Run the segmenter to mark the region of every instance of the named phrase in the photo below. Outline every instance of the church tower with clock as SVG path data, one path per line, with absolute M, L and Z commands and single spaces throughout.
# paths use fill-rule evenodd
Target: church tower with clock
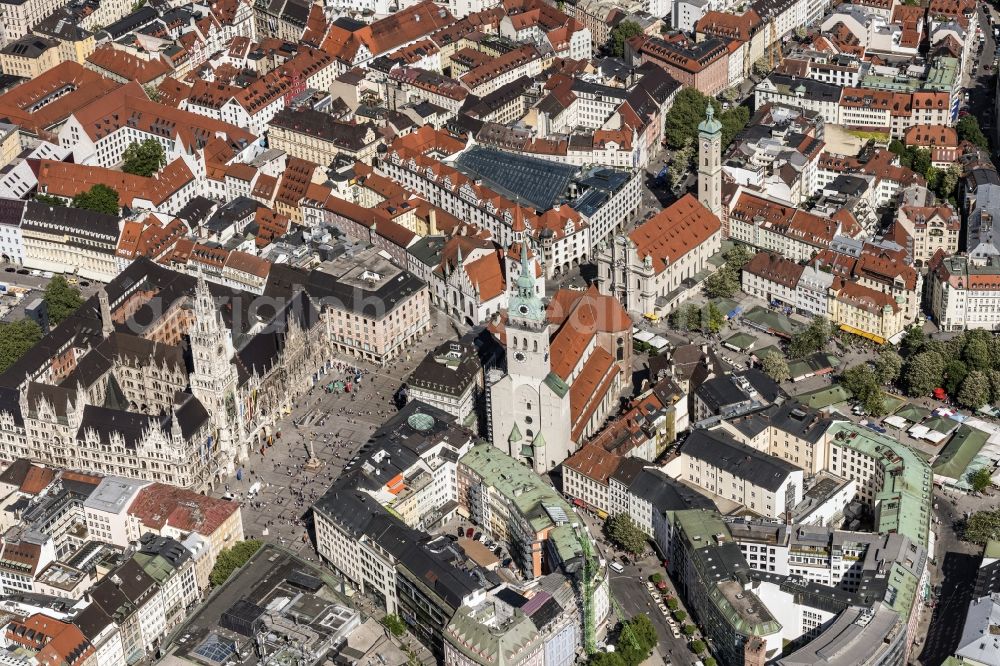
M 529 251 L 525 240 L 521 250 L 521 273 L 511 288 L 504 338 L 506 349 L 507 373 L 489 385 L 490 437 L 494 445 L 541 473 L 549 471 L 558 464 L 572 451 L 569 387 L 551 371 L 550 331 L 546 307 L 539 294 L 533 268 L 528 260 Z

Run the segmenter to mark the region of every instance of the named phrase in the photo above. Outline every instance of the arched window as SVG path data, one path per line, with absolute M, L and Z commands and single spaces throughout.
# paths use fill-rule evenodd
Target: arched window
M 533 350 L 534 352 L 538 352 L 538 343 L 537 339 L 533 341 Z
M 624 360 L 624 341 L 622 337 L 617 338 L 617 360 L 620 361 Z

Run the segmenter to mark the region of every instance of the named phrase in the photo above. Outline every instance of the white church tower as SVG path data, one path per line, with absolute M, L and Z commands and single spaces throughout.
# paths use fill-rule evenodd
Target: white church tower
M 698 198 L 700 202 L 721 220 L 722 216 L 721 188 L 722 184 L 721 147 L 721 123 L 714 118 L 714 107 L 710 102 L 707 106 L 705 120 L 698 125 L 699 140 L 698 151 Z
M 549 328 L 545 305 L 536 293 L 534 268 L 528 258 L 527 242 L 523 242 L 521 250 L 521 271 L 509 294 L 508 317 L 505 330 L 507 373 L 489 387 L 491 439 L 494 445 L 541 473 L 548 471 L 560 463 L 576 447 L 570 440 L 571 421 L 569 387 L 551 371 Z
M 234 352 L 230 332 L 226 327 L 216 306 L 203 276 L 199 273 L 194 298 L 194 318 L 189 335 L 194 368 L 190 378 L 192 392 L 208 411 L 213 423 L 213 450 L 218 451 L 217 459 L 221 462 L 221 473 L 232 474 L 236 463 L 247 458 L 247 453 L 244 446 L 238 442 L 235 399 L 237 383 L 236 367 L 231 362 Z

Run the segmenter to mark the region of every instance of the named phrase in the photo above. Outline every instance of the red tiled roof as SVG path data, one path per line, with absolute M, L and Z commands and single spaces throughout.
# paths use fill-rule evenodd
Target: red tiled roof
M 656 272 L 660 272 L 719 231 L 722 227 L 719 219 L 692 195 L 689 193 L 631 232 L 628 237 L 634 242 L 639 257 L 651 256 Z
M 145 527 L 160 530 L 167 526 L 186 532 L 195 532 L 204 536 L 210 535 L 235 513 L 239 510 L 239 505 L 233 502 L 209 497 L 192 491 L 161 483 L 153 483 L 141 489 L 129 508 L 128 513 L 140 520 Z
M 101 98 L 122 85 L 72 61 L 64 61 L 41 75 L 14 88 L 0 96 L 0 117 L 6 117 L 13 123 L 29 131 L 38 132 L 49 128 L 65 120 L 70 114 L 93 101 Z M 56 95 L 60 91 L 67 91 Z

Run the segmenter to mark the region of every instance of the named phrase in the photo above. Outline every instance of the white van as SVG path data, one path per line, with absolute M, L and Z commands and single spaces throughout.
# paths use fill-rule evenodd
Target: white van
M 617 573 L 622 574 L 625 568 L 619 562 L 613 561 L 609 563 L 609 568 L 610 568 Z

